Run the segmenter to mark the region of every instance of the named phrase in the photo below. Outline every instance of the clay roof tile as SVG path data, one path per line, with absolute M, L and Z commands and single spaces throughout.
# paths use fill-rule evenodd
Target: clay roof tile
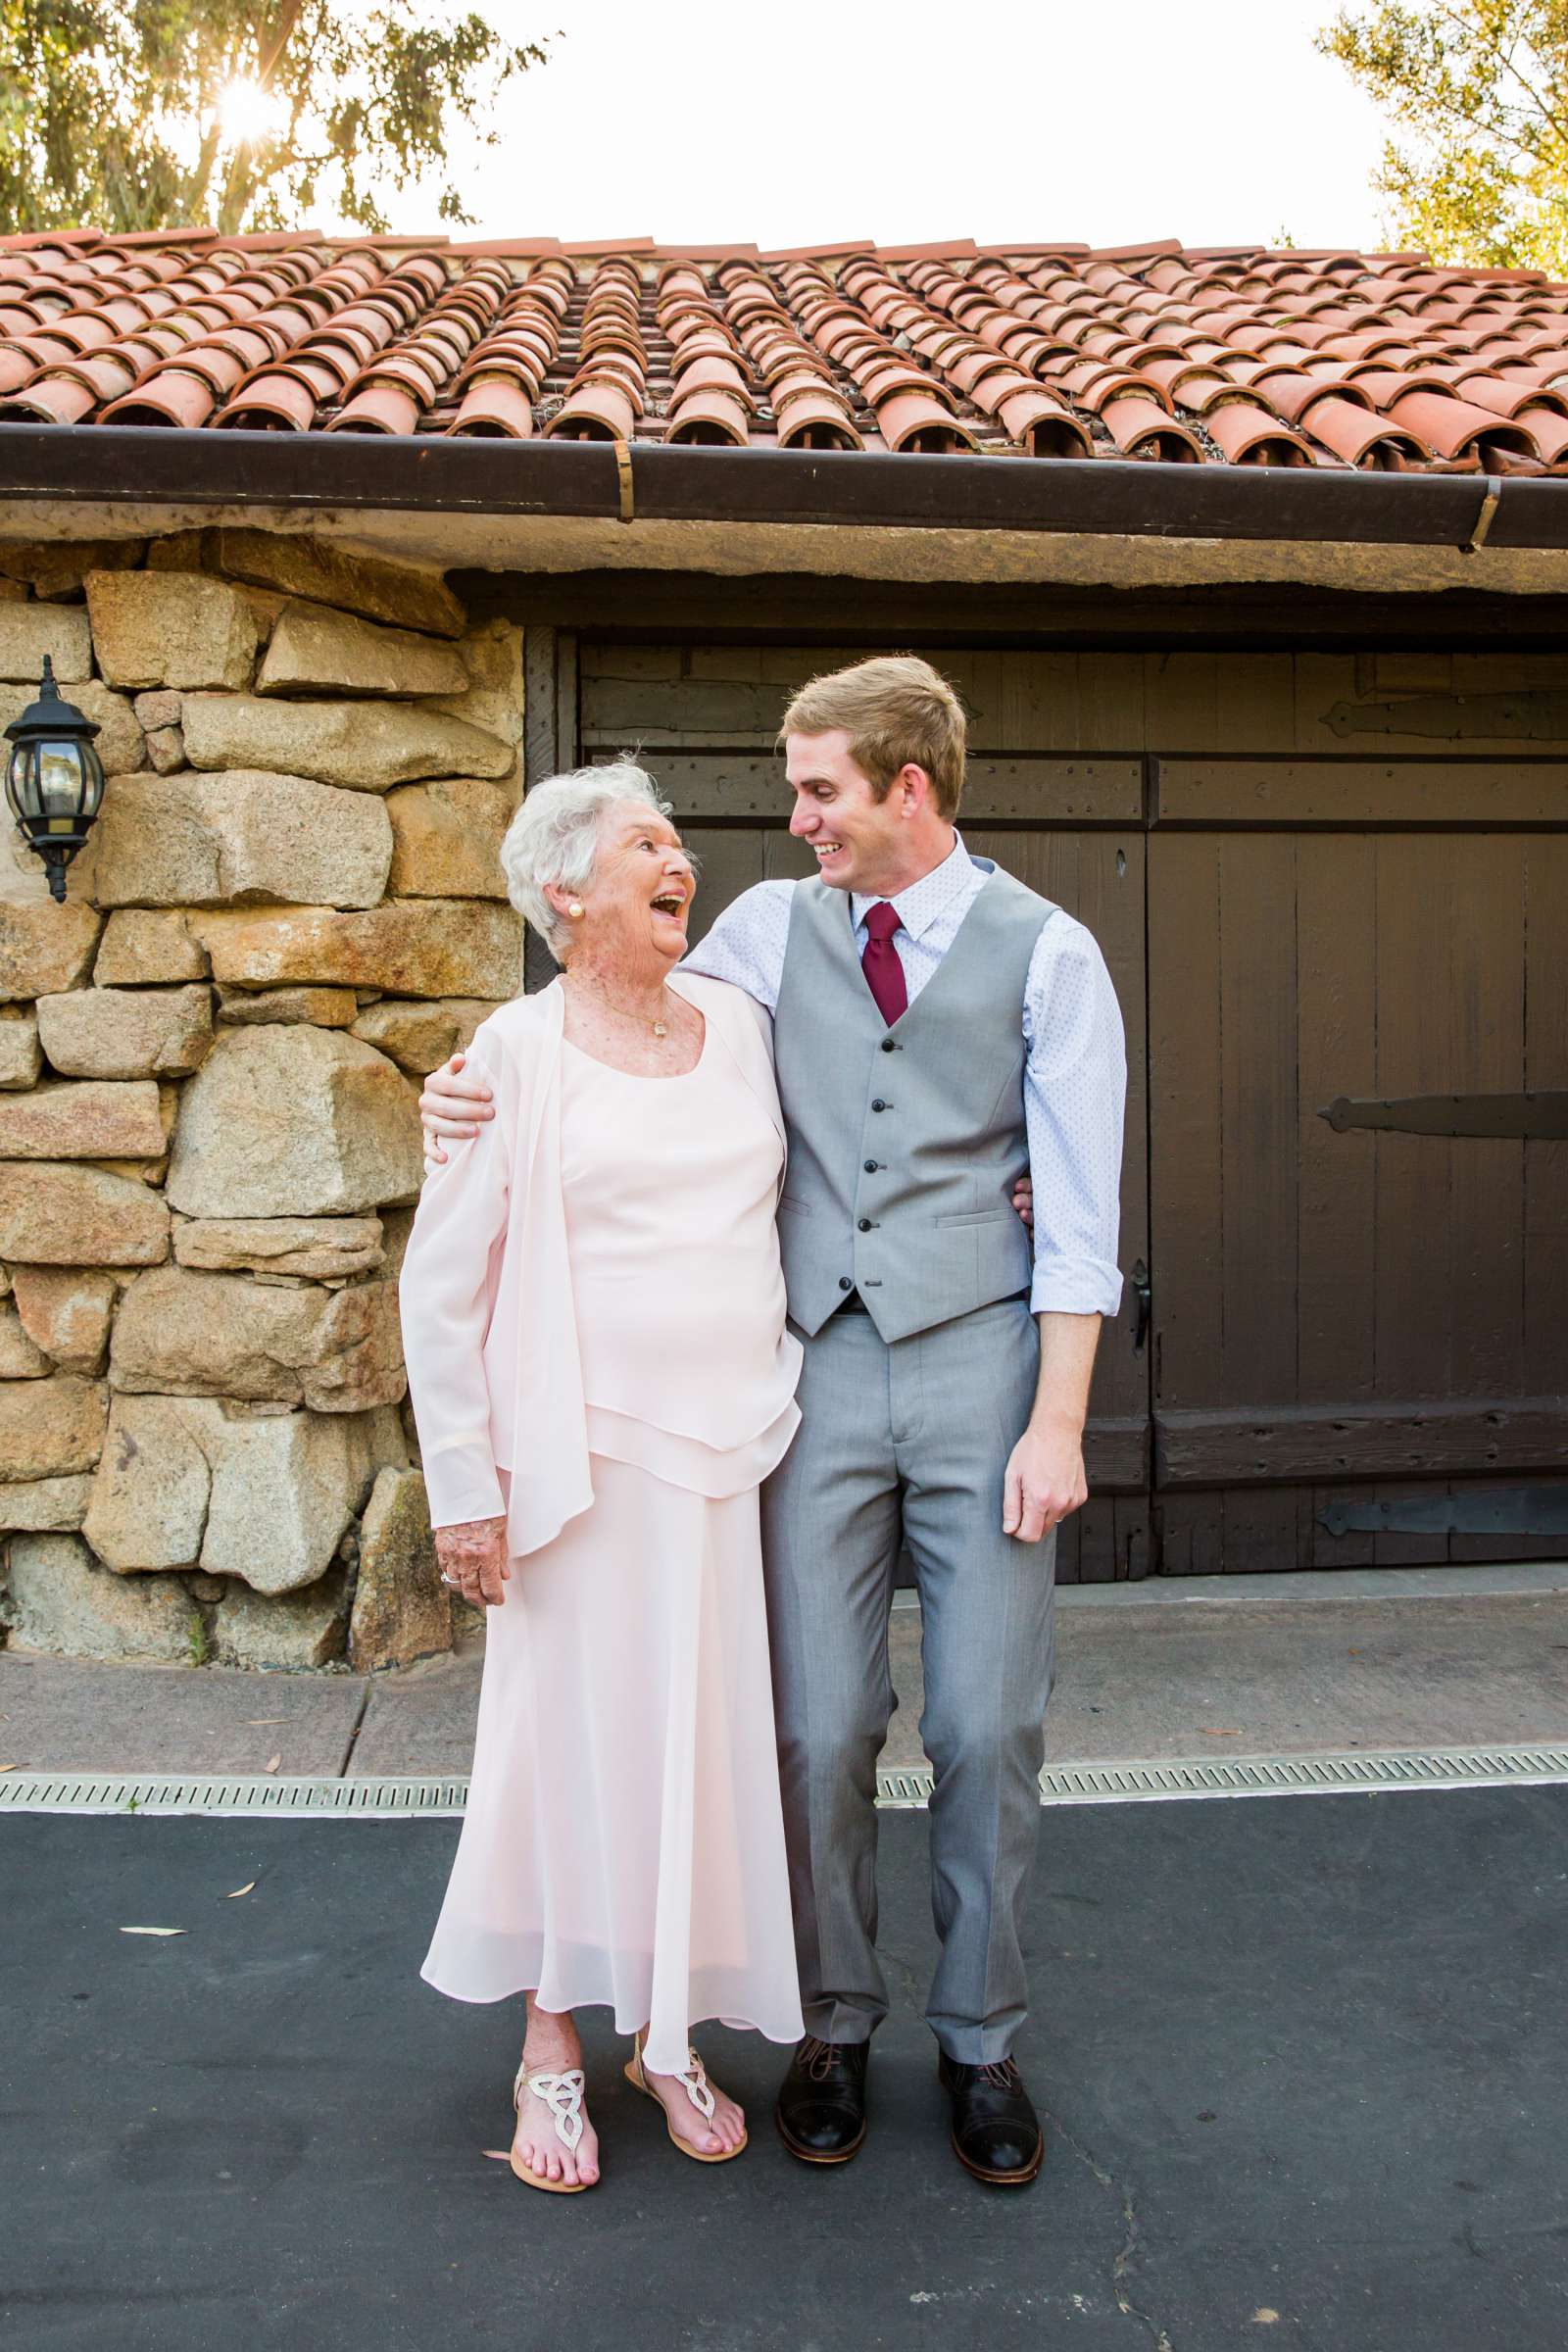
M 773 430 L 782 446 L 862 447 L 869 432 L 891 450 L 1003 447 L 1049 457 L 1152 456 L 1160 462 L 1547 470 L 1568 462 L 1568 287 L 1538 272 L 1436 267 L 1426 255 L 1138 245 L 1107 249 L 1027 241 L 977 247 L 965 238 L 879 248 L 866 239 L 765 255 L 749 246 L 660 247 L 644 237 L 566 246 L 547 237 L 452 244 L 443 236 L 331 238 L 313 231 L 225 235 L 198 229 L 105 236 L 89 229 L 0 236 L 0 419 L 220 428 L 663 438 L 743 443 Z

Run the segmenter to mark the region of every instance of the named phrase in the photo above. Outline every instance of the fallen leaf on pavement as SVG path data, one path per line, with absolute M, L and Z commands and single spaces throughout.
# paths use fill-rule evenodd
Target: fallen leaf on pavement
M 275 1772 L 278 1768 L 281 1760 L 280 1754 L 274 1753 L 268 1761 L 264 1769 L 269 1774 Z
M 245 1719 L 246 1728 L 256 1728 L 270 1727 L 286 1723 L 290 1719 L 286 1717 L 274 1718 Z
M 1254 2323 L 1265 2325 L 1277 2324 L 1280 2316 L 1277 2310 L 1270 2307 L 1259 2307 L 1251 2316 Z
M 122 1926 L 119 1932 L 128 1935 L 158 1937 L 170 1937 L 182 1935 L 188 1932 L 182 1928 L 152 1926 Z
M 20 1768 L 16 1763 L 7 1763 L 0 1766 L 0 1773 L 8 1772 Z
M 224 1899 L 234 1899 L 246 1895 L 255 1888 L 256 1882 L 250 1882 L 240 1887 L 230 1891 L 229 1895 Z
M 1202 1737 L 1226 1738 L 1241 1737 L 1243 1732 L 1238 1728 L 1200 1727 Z

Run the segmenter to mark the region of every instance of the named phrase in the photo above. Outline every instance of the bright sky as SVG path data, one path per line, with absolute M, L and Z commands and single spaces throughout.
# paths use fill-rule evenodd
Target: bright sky
M 662 243 L 752 240 L 766 247 L 863 237 L 888 245 L 956 235 L 1033 241 L 1058 236 L 1104 246 L 1171 236 L 1189 244 L 1272 243 L 1285 231 L 1302 246 L 1383 244 L 1378 200 L 1368 183 L 1382 144 L 1378 119 L 1339 66 L 1315 55 L 1311 35 L 1335 11 L 1329 0 L 991 0 L 989 7 L 958 0 L 477 0 L 491 21 L 516 40 L 562 29 L 549 65 L 513 85 L 502 100 L 500 147 L 477 151 L 459 178 L 481 234 L 587 238 L 647 233 Z M 434 201 L 416 191 L 388 201 L 395 229 L 436 228 Z

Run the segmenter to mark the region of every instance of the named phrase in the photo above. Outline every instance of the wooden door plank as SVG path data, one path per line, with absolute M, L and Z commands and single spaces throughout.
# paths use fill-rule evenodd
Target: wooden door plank
M 1454 1340 L 1450 1379 L 1471 1395 L 1505 1396 L 1519 1393 L 1524 1365 L 1520 1285 L 1526 1143 L 1522 1140 L 1469 1138 L 1451 1144 L 1447 1275 L 1452 1302 Z M 1449 1085 L 1455 1093 L 1501 1093 L 1520 1086 L 1524 1057 L 1524 984 L 1523 897 L 1528 845 L 1518 837 L 1499 836 L 1465 843 L 1462 879 L 1453 901 L 1454 933 L 1447 1006 Z
M 1159 1529 L 1160 1570 L 1163 1575 L 1197 1577 L 1222 1574 L 1225 1566 L 1224 1516 L 1225 1497 L 1222 1491 L 1161 1495 L 1154 1506 Z
M 1223 1521 L 1224 1574 L 1274 1574 L 1299 1567 L 1303 1545 L 1298 1495 L 1297 1490 L 1239 1486 L 1225 1492 Z
M 1140 659 L 1123 654 L 1086 651 L 1077 656 L 1078 712 L 1078 743 L 1081 750 L 1105 752 L 1141 748 L 1145 737 L 1144 669 Z
M 1156 763 L 1156 803 L 1160 826 L 1183 824 L 1271 826 L 1396 824 L 1487 830 L 1499 826 L 1537 826 L 1568 823 L 1568 772 L 1561 763 L 1543 760 L 1456 760 L 1325 759 L 1321 760 L 1180 759 L 1161 757 Z
M 1289 754 L 1295 750 L 1293 711 L 1295 665 L 1293 655 L 1277 654 L 1222 659 L 1218 668 L 1215 719 L 1215 749 L 1222 753 L 1257 755 L 1263 753 Z
M 1376 1138 L 1368 1131 L 1336 1132 L 1318 1112 L 1340 1095 L 1369 1092 L 1375 1075 L 1376 985 L 1376 844 L 1368 835 L 1304 836 L 1298 844 L 1298 902 L 1299 1254 L 1298 1394 L 1302 1400 L 1330 1403 L 1368 1398 L 1374 1394 L 1376 1269 L 1375 1242 Z
M 1158 1563 L 1154 1549 L 1151 1503 L 1147 1494 L 1117 1497 L 1114 1504 L 1116 1537 L 1117 1575 L 1119 1580 L 1140 1582 L 1157 1572 Z
M 1093 1498 L 1073 1516 L 1071 1524 L 1076 1527 L 1079 1539 L 1075 1581 L 1081 1585 L 1112 1583 L 1118 1580 L 1114 1501 Z
M 1153 1392 L 1155 1405 L 1190 1406 L 1224 1395 L 1221 1286 L 1224 1272 L 1222 1156 L 1225 1103 L 1221 1073 L 1220 945 L 1221 841 L 1213 835 L 1155 835 L 1149 844 L 1149 1043 L 1152 1200 Z
M 1038 824 L 1139 823 L 1143 812 L 1143 768 L 1141 760 L 981 754 L 970 760 L 961 816 L 966 840 L 977 823 L 1014 820 Z M 646 749 L 642 760 L 685 821 L 705 818 L 787 820 L 791 798 L 783 760 L 771 751 L 662 749 Z
M 1538 1396 L 1392 1398 L 1334 1407 L 1271 1405 L 1254 1396 L 1240 1403 L 1186 1409 L 1159 1408 L 1155 1416 L 1156 1468 L 1161 1488 L 1280 1484 L 1363 1477 L 1427 1477 L 1441 1483 L 1454 1475 L 1568 1470 L 1568 1415 L 1557 1393 Z
M 1219 747 L 1220 656 L 1209 653 L 1152 653 L 1145 657 L 1145 704 L 1149 746 L 1161 754 L 1211 753 Z
M 1377 1096 L 1451 1091 L 1449 1007 L 1459 890 L 1453 844 L 1441 836 L 1380 837 L 1377 847 Z M 1452 1232 L 1451 1180 L 1454 1144 L 1447 1140 L 1385 1132 L 1377 1135 L 1377 1395 L 1381 1397 L 1441 1398 L 1451 1395 L 1453 1323 L 1447 1238 Z
M 1028 653 L 1007 654 L 1001 669 L 996 710 L 977 713 L 971 731 L 974 742 L 994 751 L 1074 751 L 1080 748 L 1078 710 L 1077 655 L 1069 653 Z
M 1568 1386 L 1568 1143 L 1534 1142 L 1525 1147 L 1521 1300 L 1523 1385 L 1536 1394 Z M 1532 1089 L 1568 1084 L 1568 838 L 1536 838 L 1527 843 L 1521 893 L 1525 981 L 1523 1083 Z
M 1298 1392 L 1296 1333 L 1299 1264 L 1296 991 L 1296 843 L 1286 836 L 1250 841 L 1226 838 L 1221 844 L 1220 974 L 1220 1065 L 1223 1110 L 1220 1170 L 1222 1237 L 1221 1303 L 1225 1396 L 1293 1403 Z

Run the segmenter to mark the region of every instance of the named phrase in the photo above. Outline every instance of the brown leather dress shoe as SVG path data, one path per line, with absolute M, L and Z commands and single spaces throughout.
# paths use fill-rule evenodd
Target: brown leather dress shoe
M 835 2044 L 808 2035 L 798 2045 L 778 2097 L 774 2119 L 787 2150 L 803 2162 L 824 2166 L 845 2163 L 857 2154 L 866 2135 L 865 2084 L 870 2042 Z
M 973 2177 L 989 2185 L 1021 2186 L 1033 2180 L 1040 2172 L 1045 2150 L 1040 2123 L 1014 2061 L 1010 2058 L 988 2065 L 964 2065 L 942 2055 L 939 2060 L 939 2077 L 950 2097 L 952 2114 L 951 2140 L 959 2161 Z

